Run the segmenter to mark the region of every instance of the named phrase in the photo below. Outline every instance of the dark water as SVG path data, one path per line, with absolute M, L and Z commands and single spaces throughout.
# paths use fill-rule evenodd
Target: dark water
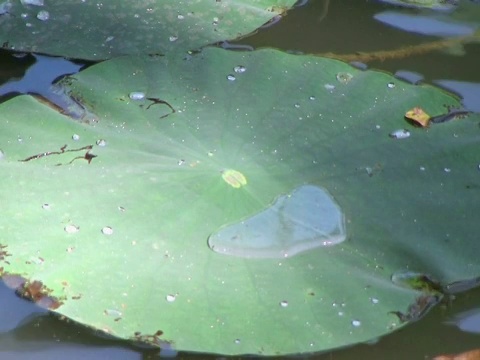
M 374 16 L 392 8 L 374 1 L 358 0 L 310 0 L 307 4 L 289 12 L 287 16 L 277 23 L 237 42 L 231 43 L 260 47 L 273 47 L 295 52 L 322 54 L 333 53 L 340 55 L 394 50 L 403 47 L 438 41 L 440 37 L 403 31 L 374 20 Z M 66 321 L 16 297 L 11 290 L 0 284 L 0 359 L 153 359 L 173 354 L 159 354 L 156 350 L 136 348 L 127 343 L 102 337 L 90 330 Z M 460 295 L 449 304 L 437 307 L 419 321 L 377 341 L 327 353 L 302 355 L 301 358 L 341 360 L 375 359 L 428 359 L 442 353 L 454 353 L 480 347 L 480 288 Z M 463 55 L 453 55 L 441 49 L 411 56 L 383 60 L 373 58 L 367 66 L 395 73 L 400 70 L 418 73 L 427 82 L 447 85 L 463 96 L 465 107 L 480 112 L 480 42 L 463 44 Z M 14 56 L 5 52 L 0 52 L 0 102 L 21 93 L 36 93 L 48 98 L 52 97 L 48 90 L 50 83 L 64 74 L 75 73 L 88 64 L 74 63 L 58 58 L 51 58 L 39 55 Z M 180 353 L 176 357 L 198 359 L 222 359 L 218 356 Z M 452 324 L 457 317 L 456 323 L 471 332 L 464 331 Z

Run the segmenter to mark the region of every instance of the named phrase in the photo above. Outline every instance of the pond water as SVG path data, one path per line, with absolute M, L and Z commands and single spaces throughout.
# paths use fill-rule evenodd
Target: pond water
M 461 44 L 441 44 L 438 34 L 447 35 L 457 31 L 469 31 L 462 28 L 452 28 L 442 20 L 449 15 L 443 15 L 433 21 L 422 18 L 424 26 L 419 27 L 414 16 L 406 20 L 391 12 L 394 8 L 374 1 L 356 0 L 311 0 L 291 11 L 280 21 L 230 45 L 248 45 L 256 48 L 273 47 L 295 52 L 322 54 L 329 53 L 345 56 L 349 54 L 370 53 L 359 57 L 363 62 L 367 62 L 369 67 L 396 73 L 402 71 L 405 78 L 446 85 L 463 96 L 465 107 L 480 112 L 480 72 L 477 67 L 480 62 L 480 43 L 474 41 Z M 127 343 L 99 336 L 91 331 L 63 320 L 17 297 L 5 285 L 0 285 L 0 357 L 8 359 L 78 359 L 87 357 L 93 359 L 151 359 L 176 355 L 169 353 L 158 354 L 156 350 L 137 348 Z M 460 352 L 480 347 L 480 288 L 459 295 L 447 305 L 438 306 L 419 321 L 403 329 L 370 344 L 363 344 L 322 354 L 309 354 L 304 356 L 313 359 L 349 360 L 354 359 L 427 359 L 439 354 Z M 0 96 L 3 101 L 19 93 L 36 93 L 55 101 L 54 96 L 48 92 L 49 84 L 60 76 L 76 72 L 88 64 L 70 62 L 63 59 L 29 55 L 21 57 L 2 52 L 0 56 Z M 177 357 L 198 359 L 202 358 L 219 359 L 223 357 L 210 355 L 179 353 Z M 429 43 L 437 50 L 430 51 L 418 45 Z M 408 24 L 407 31 L 398 27 L 399 23 Z M 473 8 L 480 20 L 480 4 L 477 9 Z M 415 9 L 401 14 L 416 14 Z M 411 47 L 404 51 L 393 51 L 407 47 Z

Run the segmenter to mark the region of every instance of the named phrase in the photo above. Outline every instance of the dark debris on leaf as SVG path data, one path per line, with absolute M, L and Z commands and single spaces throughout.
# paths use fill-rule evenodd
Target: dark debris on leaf
M 172 342 L 167 340 L 161 339 L 163 332 L 162 330 L 158 330 L 158 331 L 151 335 L 143 334 L 139 331 L 135 332 L 133 337 L 130 338 L 137 346 L 150 348 L 148 347 L 173 350 L 172 347 Z
M 33 280 L 31 281 L 18 274 L 5 273 L 2 267 L 0 275 L 6 286 L 14 290 L 19 297 L 26 299 L 35 303 L 39 306 L 46 309 L 54 310 L 60 307 L 64 303 L 57 298 L 51 295 L 52 290 L 46 287 L 41 281 Z
M 63 303 L 56 298 L 50 295 L 52 290 L 48 288 L 40 281 L 33 280 L 35 281 L 26 281 L 24 285 L 16 289 L 16 294 L 21 297 L 34 302 L 39 306 L 46 309 L 53 310 L 59 308 Z
M 74 149 L 67 149 L 67 145 L 63 145 L 59 151 L 49 151 L 41 153 L 36 154 L 28 157 L 24 159 L 18 160 L 21 162 L 26 162 L 30 161 L 53 155 L 60 155 L 71 152 L 81 152 L 86 150 L 85 154 L 81 156 L 74 157 L 73 159 L 66 163 L 67 165 L 72 163 L 74 161 L 80 159 L 84 159 L 90 164 L 93 158 L 98 157 L 90 152 L 94 145 L 89 145 Z M 56 165 L 59 166 L 64 164 L 60 163 Z
M 10 263 L 5 259 L 7 256 L 11 256 L 11 253 L 10 255 L 6 249 L 8 247 L 5 245 L 0 244 L 0 261 L 2 261 L 8 264 Z M 3 273 L 3 268 L 0 269 L 0 274 Z

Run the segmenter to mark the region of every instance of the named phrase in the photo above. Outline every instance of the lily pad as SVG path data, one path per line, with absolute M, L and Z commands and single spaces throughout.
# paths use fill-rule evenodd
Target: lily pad
M 2 104 L 0 147 L 3 153 L 0 197 L 4 205 L 0 225 L 2 277 L 15 280 L 19 275 L 28 282 L 18 285 L 20 293 L 75 321 L 119 337 L 181 350 L 212 353 L 271 355 L 321 351 L 378 338 L 416 319 L 437 303 L 448 284 L 480 276 L 478 232 L 478 114 L 421 129 L 405 121 L 404 112 L 418 105 L 433 115 L 445 112 L 445 106 L 459 106 L 457 98 L 430 86 L 406 84 L 385 73 L 358 70 L 338 61 L 266 50 L 244 53 L 208 48 L 189 58 L 174 53 L 164 57 L 124 57 L 97 64 L 57 85 L 71 96 L 65 99 L 82 119 L 74 121 L 28 96 L 20 96 Z M 345 239 L 327 246 L 311 246 L 305 251 L 294 251 L 283 256 L 244 257 L 213 251 L 208 245 L 208 238 L 284 203 L 279 218 L 292 219 L 290 229 L 308 229 L 312 224 L 328 234 L 334 230 L 335 219 L 341 218 Z M 411 274 L 436 286 L 433 295 L 427 288 L 398 281 L 399 274 Z M 389 133 L 403 127 L 412 135 L 404 139 L 390 138 Z M 302 202 L 308 206 L 304 213 L 288 210 Z M 338 74 L 348 74 L 349 82 L 340 81 Z
M 77 0 L 73 1 L 53 0 L 36 3 L 7 0 L 0 4 L 0 41 L 4 48 L 24 52 L 36 52 L 88 60 L 100 60 L 127 54 L 162 54 L 171 51 L 181 51 L 194 50 L 202 46 L 227 39 L 232 39 L 250 33 L 274 17 L 284 12 L 294 4 L 296 0 L 190 1 L 150 0 L 132 1 L 115 1 L 97 2 Z

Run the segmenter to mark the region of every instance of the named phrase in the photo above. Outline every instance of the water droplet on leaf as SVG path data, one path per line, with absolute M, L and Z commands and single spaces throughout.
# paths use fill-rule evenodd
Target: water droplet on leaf
M 105 226 L 107 227 L 103 227 L 101 231 L 104 235 L 112 235 L 113 233 L 113 229 L 109 226 Z
M 410 133 L 408 130 L 404 129 L 400 129 L 394 131 L 389 134 L 390 137 L 396 139 L 405 139 L 409 137 L 410 137 Z
M 48 11 L 42 10 L 43 11 L 39 11 L 37 15 L 37 19 L 42 20 L 40 21 L 45 21 L 49 19 L 50 17 L 50 15 Z
M 168 294 L 166 297 L 167 302 L 174 302 L 176 299 L 176 295 L 172 294 Z
M 352 320 L 352 324 L 354 327 L 358 327 L 361 326 L 361 322 L 360 321 L 355 319 L 356 320 Z
M 122 312 L 118 310 L 114 309 L 106 309 L 105 311 L 104 309 L 104 314 L 108 316 L 116 317 L 120 317 L 122 316 Z
M 66 225 L 64 229 L 67 233 L 71 234 L 76 233 L 79 231 L 79 227 L 73 224 L 68 224 L 70 225 Z
M 35 264 L 38 265 L 40 265 L 44 263 L 44 259 L 41 257 L 36 257 L 32 256 L 31 258 L 30 256 L 30 261 Z
M 145 93 L 143 92 L 132 92 L 129 94 L 129 98 L 132 100 L 143 100 L 145 97 Z
M 227 76 L 227 80 L 231 81 L 235 81 L 236 79 L 236 77 L 234 75 L 230 74 L 228 75 Z
M 246 67 L 241 65 L 237 65 L 239 66 L 236 66 L 233 68 L 234 72 L 239 73 L 244 73 L 246 71 Z

